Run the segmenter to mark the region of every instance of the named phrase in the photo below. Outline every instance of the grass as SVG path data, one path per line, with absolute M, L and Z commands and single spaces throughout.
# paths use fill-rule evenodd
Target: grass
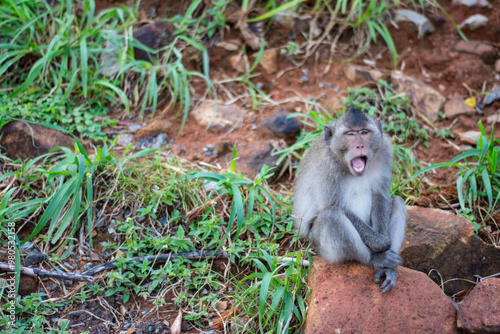
M 22 223 L 31 232 L 22 242 L 28 242 L 42 249 L 50 249 L 48 264 L 56 269 L 65 262 L 73 263 L 74 252 L 87 243 L 84 259 L 91 254 L 94 241 L 91 232 L 98 221 L 105 219 L 106 233 L 113 237 L 101 243 L 103 251 L 118 259 L 117 269 L 107 273 L 94 284 L 86 284 L 80 291 L 57 298 L 50 296 L 59 305 L 75 305 L 90 301 L 99 296 L 112 297 L 126 305 L 134 298 L 143 296 L 158 307 L 171 303 L 184 310 L 184 318 L 196 326 L 206 327 L 213 318 L 212 308 L 222 298 L 229 300 L 231 307 L 242 309 L 251 318 L 250 327 L 266 331 L 288 332 L 301 327 L 305 316 L 307 288 L 305 284 L 306 269 L 297 260 L 278 262 L 284 254 L 278 252 L 283 238 L 292 235 L 293 222 L 288 209 L 279 204 L 290 200 L 273 194 L 266 184 L 269 168 L 265 167 L 255 180 L 248 180 L 231 170 L 221 175 L 210 171 L 189 171 L 194 165 L 164 156 L 150 149 L 133 154 L 127 152 L 119 159 L 111 147 L 104 145 L 91 154 L 77 142 L 74 153 L 65 148 L 62 155 L 48 154 L 26 164 L 7 163 L 8 172 L 2 176 L 2 180 L 10 180 L 10 185 L 4 190 L 0 213 L 3 222 Z M 190 260 L 180 258 L 161 265 L 128 261 L 131 257 L 169 252 L 173 253 L 221 249 L 228 253 L 228 263 L 237 270 L 225 273 L 212 268 L 212 259 Z M 18 330 L 46 331 L 52 328 L 63 330 L 67 325 L 63 320 L 58 324 L 44 324 L 43 319 L 54 315 L 66 319 L 64 314 L 40 308 L 28 301 L 43 298 L 40 293 L 21 300 L 15 312 L 21 320 Z M 176 297 L 171 302 L 163 297 L 170 291 L 174 291 Z M 263 304 L 272 307 L 273 312 L 263 312 Z M 6 323 L 7 317 L 4 311 L 2 320 Z M 251 274 L 257 268 L 261 274 Z M 247 282 L 254 282 L 250 288 Z
M 492 216 L 500 211 L 500 207 L 499 203 L 500 197 L 500 146 L 499 148 L 500 140 L 494 138 L 492 127 L 490 138 L 488 137 L 481 122 L 477 123 L 481 134 L 478 140 L 476 149 L 468 150 L 458 155 L 448 162 L 435 164 L 425 168 L 414 174 L 413 179 L 433 169 L 454 167 L 458 168 L 456 184 L 457 191 L 460 207 L 458 213 L 465 216 L 471 220 L 477 233 L 479 229 L 490 224 L 494 226 L 495 222 Z

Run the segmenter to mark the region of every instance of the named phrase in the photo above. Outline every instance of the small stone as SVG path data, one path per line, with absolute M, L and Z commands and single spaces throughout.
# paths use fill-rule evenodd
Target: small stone
M 86 263 L 83 267 L 84 271 L 87 271 L 91 269 L 94 265 L 91 263 Z
M 459 95 L 455 95 L 449 100 L 448 100 L 444 106 L 444 111 L 447 117 L 447 118 L 452 119 L 456 118 L 458 115 L 467 114 L 472 115 L 476 113 L 476 110 L 470 106 L 465 103 L 463 98 Z
M 457 6 L 464 5 L 462 6 L 475 7 L 485 7 L 489 5 L 488 1 L 484 0 L 453 0 L 452 3 L 453 5 Z
M 282 110 L 274 112 L 270 115 L 263 119 L 260 123 L 259 131 L 264 133 L 268 132 L 278 138 L 282 138 L 289 139 L 294 137 L 300 132 L 301 126 L 298 120 L 294 117 L 288 117 L 288 113 Z
M 128 146 L 133 142 L 134 138 L 135 137 L 131 134 L 125 133 L 127 134 L 121 134 L 119 135 L 117 141 L 116 139 L 116 144 L 119 146 Z
M 43 253 L 36 251 L 30 251 L 27 255 L 24 262 L 26 266 L 32 266 L 37 264 L 41 262 L 47 258 L 47 256 Z
M 241 43 L 239 40 L 235 39 L 231 40 L 218 42 L 216 46 L 216 47 L 220 47 L 225 49 L 228 51 L 236 51 L 240 49 L 241 47 Z
M 467 132 L 460 134 L 458 138 L 460 140 L 463 142 L 475 145 L 481 135 L 481 132 L 479 131 L 467 131 Z
M 494 85 L 490 93 L 487 94 L 484 98 L 482 103 L 485 105 L 489 105 L 494 102 L 500 99 L 500 85 Z
M 168 221 L 166 216 L 163 216 L 159 218 L 158 222 L 162 225 L 166 224 L 167 222 Z
M 300 80 L 303 82 L 308 82 L 309 80 L 307 76 L 302 76 Z
M 94 226 L 94 228 L 96 228 L 103 227 L 105 223 L 105 221 L 104 217 L 102 217 L 98 219 Z
M 347 63 L 343 66 L 343 70 L 345 77 L 353 83 L 359 83 L 365 81 L 377 82 L 384 77 L 384 74 L 379 70 L 364 66 L 358 66 Z
M 426 17 L 414 11 L 405 9 L 400 9 L 395 11 L 395 16 L 394 20 L 397 22 L 409 22 L 415 25 L 418 29 L 418 39 L 422 39 L 427 32 L 432 32 L 436 29 L 434 27 Z
M 496 113 L 487 117 L 487 122 L 490 123 L 500 123 L 500 108 Z
M 139 124 L 133 124 L 135 125 L 130 125 L 128 128 L 131 133 L 135 133 L 136 132 L 143 127 Z
M 471 16 L 461 23 L 459 27 L 463 29 L 474 30 L 486 26 L 488 22 L 488 18 L 485 16 L 480 14 L 476 14 Z
M 277 61 L 279 53 L 279 48 L 273 48 L 271 49 L 265 50 L 262 55 L 260 62 L 260 65 L 264 68 L 267 73 L 272 74 L 276 72 L 277 68 Z
M 452 48 L 452 50 L 458 52 L 474 54 L 478 56 L 487 64 L 491 64 L 491 65 L 495 62 L 496 56 L 496 50 L 492 45 L 484 43 L 480 41 L 476 40 L 472 40 L 468 41 L 461 40 L 455 44 Z

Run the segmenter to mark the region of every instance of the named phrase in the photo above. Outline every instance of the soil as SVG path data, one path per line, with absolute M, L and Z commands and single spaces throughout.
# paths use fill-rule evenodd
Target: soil
M 338 41 L 332 63 L 327 63 L 330 55 L 331 42 L 322 44 L 315 53 L 301 66 L 294 65 L 301 59 L 279 53 L 276 70 L 272 75 L 259 65 L 255 71 L 259 75 L 251 79 L 254 84 L 261 87 L 275 103 L 264 102 L 252 109 L 250 99 L 243 86 L 236 84 L 224 84 L 225 89 L 242 98 L 235 98 L 233 103 L 246 110 L 244 121 L 234 129 L 211 130 L 197 123 L 193 116 L 189 115 L 181 133 L 182 111 L 176 108 L 153 115 L 126 117 L 126 122 L 141 123 L 161 119 L 171 121 L 167 132 L 168 138 L 173 140 L 172 153 L 188 160 L 227 166 L 223 152 L 210 156 L 204 154 L 203 147 L 209 144 L 231 147 L 235 143 L 240 147 L 261 139 L 261 133 L 254 129 L 261 119 L 279 109 L 292 112 L 306 112 L 309 106 L 302 102 L 305 98 L 316 101 L 332 114 L 340 111 L 342 99 L 346 96 L 346 89 L 355 85 L 344 76 L 344 60 L 352 56 L 356 48 L 356 34 L 348 32 Z M 452 46 L 461 39 L 451 22 L 438 9 L 426 13 L 437 30 L 418 40 L 416 28 L 401 24 L 398 28 L 391 26 L 390 31 L 398 52 L 397 68 L 431 86 L 448 99 L 457 93 L 464 97 L 480 97 L 480 93 L 492 88 L 495 83 L 500 83 L 500 73 L 496 72 L 493 64 L 486 64 L 476 55 L 452 51 Z M 64 310 L 58 317 L 70 319 L 74 331 L 88 330 L 92 333 L 114 333 L 118 331 L 107 326 L 105 321 L 122 323 L 121 331 L 127 331 L 126 322 L 142 323 L 135 333 L 154 333 L 158 327 L 159 333 L 170 332 L 170 327 L 178 313 L 172 303 L 143 316 L 155 307 L 139 297 L 129 301 L 131 311 L 126 319 L 116 310 L 120 310 L 120 301 L 108 297 Z M 500 44 L 500 6 L 494 4 L 492 8 L 472 8 L 453 6 L 449 0 L 439 0 L 441 4 L 455 22 L 460 23 L 472 14 L 482 14 L 489 18 L 488 25 L 475 31 L 464 32 L 469 39 L 478 39 L 497 48 L 497 60 Z M 437 137 L 430 139 L 428 148 L 420 143 L 414 149 L 414 153 L 419 160 L 426 163 L 446 162 L 461 152 L 455 148 L 465 144 L 456 138 L 446 141 Z M 450 128 L 456 134 L 471 130 L 478 130 L 477 122 L 482 121 L 488 134 L 493 126 L 486 121 L 487 116 L 495 114 L 500 108 L 500 100 L 483 108 L 484 114 L 462 115 L 455 120 L 440 120 L 431 125 L 437 128 Z M 211 79 L 216 82 L 239 75 L 228 60 L 235 53 L 214 45 L 211 40 L 209 46 Z M 414 202 L 419 205 L 430 206 L 439 205 L 431 199 L 440 194 L 449 199 L 456 196 L 454 185 L 455 170 L 436 170 L 435 174 L 429 177 L 430 181 L 445 186 L 438 192 L 429 192 Z M 187 2 L 146 0 L 141 2 L 141 19 L 158 19 L 165 15 L 170 17 L 185 10 Z M 386 46 L 380 39 L 378 45 L 371 45 L 363 55 L 351 61 L 352 64 L 365 65 L 364 60 L 373 61 L 378 69 L 388 73 L 393 69 L 392 59 Z M 288 41 L 304 42 L 304 38 L 293 30 L 274 23 L 266 32 L 266 48 L 286 48 Z M 202 79 L 194 79 L 192 93 L 195 104 L 202 102 L 205 85 Z M 222 41 L 241 40 L 241 33 L 233 26 L 216 39 Z M 218 98 L 221 102 L 232 100 L 219 85 L 217 91 Z M 199 329 L 183 322 L 182 333 L 199 333 Z M 117 2 L 97 1 L 99 11 L 114 6 Z M 281 178 L 280 183 L 290 188 L 292 178 Z M 494 129 L 495 138 L 500 138 L 500 126 Z M 355 83 L 364 86 L 373 85 L 367 81 Z M 253 52 L 247 52 L 250 59 L 254 56 Z M 57 297 L 53 290 L 49 297 Z M 165 300 L 170 300 L 175 296 L 166 296 Z M 113 117 L 124 116 L 116 112 Z M 291 145 L 293 141 L 285 143 Z

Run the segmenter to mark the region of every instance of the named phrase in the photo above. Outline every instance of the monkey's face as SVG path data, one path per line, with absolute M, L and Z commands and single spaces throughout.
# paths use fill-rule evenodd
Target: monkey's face
M 330 148 L 331 152 L 350 174 L 354 176 L 360 176 L 364 174 L 369 167 L 370 163 L 380 146 L 382 136 L 375 122 L 371 120 L 360 126 L 354 126 L 347 124 L 336 124 L 332 127 L 325 127 L 325 139 Z
M 344 163 L 348 168 L 351 174 L 355 176 L 360 176 L 366 171 L 368 163 L 373 157 L 373 152 L 371 148 L 374 140 L 373 131 L 367 128 L 351 128 L 342 132 L 342 141 L 346 149 L 343 157 Z

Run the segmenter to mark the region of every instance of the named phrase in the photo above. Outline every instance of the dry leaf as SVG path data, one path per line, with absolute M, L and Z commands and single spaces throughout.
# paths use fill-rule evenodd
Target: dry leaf
M 180 309 L 178 315 L 174 321 L 171 326 L 171 333 L 174 334 L 179 334 L 181 333 L 182 317 L 182 312 Z

